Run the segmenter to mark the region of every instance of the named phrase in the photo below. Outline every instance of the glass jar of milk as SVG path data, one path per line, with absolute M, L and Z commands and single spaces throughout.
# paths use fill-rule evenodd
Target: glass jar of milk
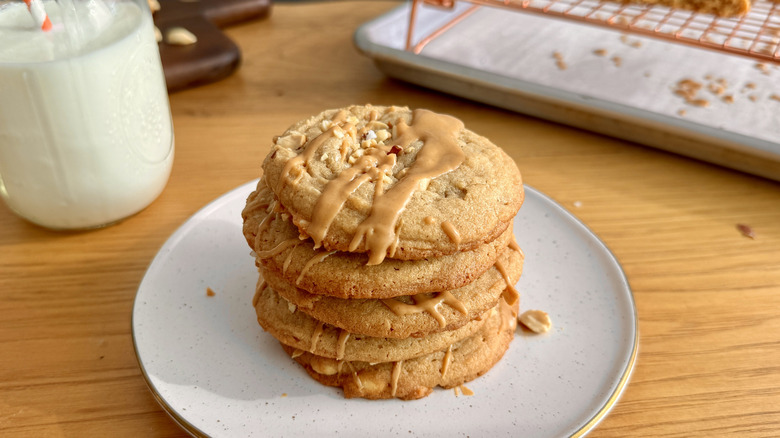
M 83 229 L 104 226 L 128 217 L 148 206 L 162 191 L 168 180 L 173 159 L 174 141 L 168 98 L 150 11 L 146 0 L 42 0 L 52 25 L 50 30 L 43 32 L 21 0 L 0 0 L 0 195 L 14 212 L 32 222 L 51 229 Z

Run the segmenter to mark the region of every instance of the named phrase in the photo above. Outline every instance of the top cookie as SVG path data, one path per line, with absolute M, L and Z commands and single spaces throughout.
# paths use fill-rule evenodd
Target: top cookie
M 507 228 L 523 201 L 523 192 L 521 176 L 513 160 L 488 140 L 466 129 L 458 119 L 426 110 L 368 105 L 329 110 L 295 124 L 279 137 L 263 165 L 266 180 L 301 232 L 326 249 L 369 253 L 369 264 L 378 264 L 386 257 L 408 260 L 436 257 L 474 248 L 497 237 Z

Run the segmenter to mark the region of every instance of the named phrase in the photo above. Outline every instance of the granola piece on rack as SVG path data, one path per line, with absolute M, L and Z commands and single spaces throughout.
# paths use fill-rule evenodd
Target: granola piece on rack
M 750 9 L 750 0 L 624 0 L 623 3 L 632 3 L 656 5 L 660 5 L 678 9 L 683 9 L 703 13 L 713 14 L 718 16 L 725 17 L 739 16 L 747 13 Z

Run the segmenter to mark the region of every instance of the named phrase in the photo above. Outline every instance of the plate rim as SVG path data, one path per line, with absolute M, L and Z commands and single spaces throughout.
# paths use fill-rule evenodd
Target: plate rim
M 639 324 L 636 301 L 624 270 L 617 258 L 602 239 L 595 233 L 581 220 L 549 196 L 534 187 L 524 184 L 524 188 L 533 192 L 546 200 L 577 226 L 586 231 L 589 235 L 605 253 L 616 268 L 627 292 L 627 296 L 631 309 L 632 328 L 634 335 L 630 354 L 624 369 L 616 385 L 614 390 L 606 401 L 593 416 L 569 437 L 574 438 L 584 437 L 601 422 L 617 403 L 629 381 L 635 367 L 639 348 Z
M 559 211 L 566 218 L 585 231 L 605 253 L 616 268 L 627 292 L 627 296 L 631 309 L 632 329 L 634 333 L 630 355 L 614 389 L 606 401 L 591 418 L 570 436 L 574 438 L 584 437 L 598 425 L 614 407 L 622 395 L 635 368 L 639 346 L 639 336 L 638 317 L 635 299 L 623 267 L 607 245 L 584 223 L 552 198 L 534 187 L 524 183 L 524 190 L 532 192 L 546 201 Z M 162 251 L 177 242 L 197 217 L 222 205 L 221 201 L 257 184 L 260 178 L 256 178 L 233 188 L 212 200 L 192 214 L 176 228 L 160 247 L 146 269 L 134 296 L 130 324 L 134 354 L 143 378 L 153 397 L 168 416 L 187 433 L 194 437 L 201 438 L 209 438 L 209 435 L 187 420 L 172 406 L 166 400 L 152 382 L 139 353 L 135 327 L 136 308 L 141 290 L 155 264 L 163 255 Z
M 170 234 L 159 248 L 145 270 L 134 296 L 130 322 L 131 334 L 134 354 L 144 380 L 153 397 L 168 416 L 187 433 L 194 437 L 201 438 L 209 438 L 210 436 L 179 414 L 164 398 L 153 384 L 143 363 L 139 352 L 135 326 L 136 308 L 141 290 L 158 258 L 162 258 L 162 251 L 180 239 L 180 235 L 184 234 L 192 222 L 199 216 L 212 209 L 216 209 L 218 204 L 225 199 L 246 188 L 257 184 L 260 178 L 256 178 L 231 189 L 215 198 L 194 212 L 177 227 L 174 232 Z

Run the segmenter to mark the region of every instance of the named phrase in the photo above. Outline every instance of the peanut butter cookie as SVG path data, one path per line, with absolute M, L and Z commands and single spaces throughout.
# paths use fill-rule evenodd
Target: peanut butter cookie
M 494 266 L 473 282 L 454 290 L 385 299 L 342 299 L 312 294 L 287 282 L 275 272 L 260 268 L 261 275 L 271 288 L 301 311 L 318 320 L 350 332 L 373 337 L 390 338 L 422 337 L 439 332 L 457 329 L 495 306 L 501 296 L 507 296 L 509 301 L 513 302 L 519 299 L 513 287 L 521 275 L 523 258 L 522 253 L 510 248 L 505 248 Z
M 500 236 L 509 225 L 524 199 L 521 176 L 513 160 L 487 139 L 470 131 L 456 118 L 426 110 L 366 105 L 330 110 L 295 124 L 279 137 L 263 164 L 266 181 L 303 235 L 311 237 L 317 247 L 332 250 L 369 253 L 368 264 L 379 264 L 387 257 L 405 260 L 419 260 L 473 249 Z
M 261 179 L 256 190 L 249 197 L 243 213 L 245 238 L 256 254 L 257 260 L 267 271 L 272 271 L 289 283 L 314 294 L 331 296 L 339 298 L 373 298 L 377 299 L 454 289 L 461 287 L 475 280 L 494 264 L 500 253 L 513 238 L 510 228 L 497 238 L 470 251 L 460 251 L 450 255 L 422 260 L 406 261 L 386 259 L 379 265 L 367 265 L 368 255 L 364 253 L 333 252 L 322 249 L 316 250 L 311 239 L 300 240 L 298 229 L 293 225 L 289 214 L 279 207 L 272 193 Z
M 262 281 L 259 281 L 254 301 L 258 321 L 264 329 L 282 343 L 300 350 L 296 355 L 306 351 L 315 355 L 338 360 L 374 362 L 385 362 L 411 359 L 443 349 L 473 334 L 480 329 L 490 314 L 491 310 L 455 330 L 439 332 L 422 338 L 380 338 L 351 333 L 347 331 L 316 320 L 307 314 L 297 310 L 296 306 L 281 297 Z
M 477 333 L 451 345 L 446 349 L 410 360 L 376 363 L 357 361 L 339 361 L 307 353 L 298 354 L 295 348 L 282 344 L 285 351 L 304 367 L 311 377 L 325 385 L 342 387 L 346 398 L 358 397 L 372 399 L 400 398 L 406 400 L 418 399 L 429 395 L 436 386 L 450 388 L 461 385 L 482 375 L 495 365 L 503 356 L 513 339 L 516 326 L 517 304 L 509 306 L 503 299 L 497 309 Z

